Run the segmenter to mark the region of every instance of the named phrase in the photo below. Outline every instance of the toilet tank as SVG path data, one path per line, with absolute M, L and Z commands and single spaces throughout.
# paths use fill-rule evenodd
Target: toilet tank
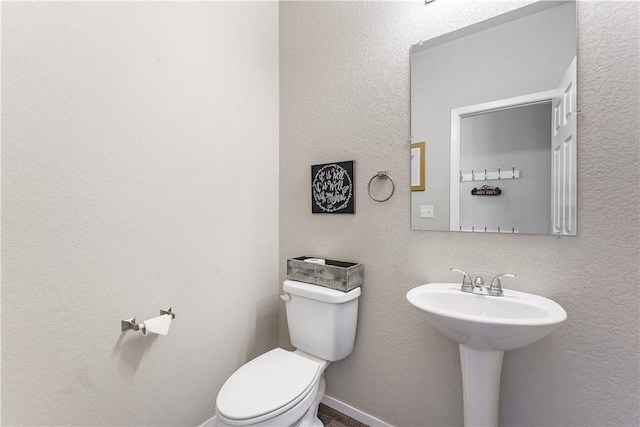
M 288 280 L 283 283 L 283 290 L 291 297 L 286 303 L 286 312 L 289 331 L 292 345 L 298 349 L 317 357 L 329 361 L 336 361 L 344 358 L 352 352 L 355 340 L 358 308 L 358 299 L 361 293 L 359 287 L 348 292 L 344 292 L 315 285 Z

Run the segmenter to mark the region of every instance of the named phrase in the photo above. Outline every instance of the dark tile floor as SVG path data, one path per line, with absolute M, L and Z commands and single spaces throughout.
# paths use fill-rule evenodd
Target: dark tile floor
M 369 427 L 367 425 L 353 419 L 344 414 L 333 409 L 321 403 L 319 407 L 318 413 L 318 417 L 322 422 L 325 427 Z

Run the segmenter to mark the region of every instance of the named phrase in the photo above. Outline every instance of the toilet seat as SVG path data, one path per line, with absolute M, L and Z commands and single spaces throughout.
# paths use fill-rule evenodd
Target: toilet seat
M 235 372 L 224 384 L 217 397 L 216 406 L 218 414 L 234 424 L 255 424 L 273 418 L 287 411 L 302 401 L 316 387 L 323 368 L 323 363 L 280 348 L 276 348 L 250 361 Z

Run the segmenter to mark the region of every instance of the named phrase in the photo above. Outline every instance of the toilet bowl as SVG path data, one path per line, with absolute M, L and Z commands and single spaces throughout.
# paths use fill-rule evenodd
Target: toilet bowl
M 317 410 L 325 390 L 324 371 L 330 363 L 344 358 L 352 352 L 355 340 L 358 300 L 361 292 L 359 288 L 344 292 L 304 283 L 287 280 L 283 286 L 291 342 L 297 349 L 293 351 L 276 348 L 255 358 L 241 367 L 229 377 L 220 390 L 216 402 L 216 418 L 218 427 L 234 426 L 323 427 L 317 416 Z
M 216 400 L 217 426 L 298 426 L 302 427 L 323 426 L 316 423 L 317 408 L 324 394 L 324 382 L 323 373 L 329 362 L 308 355 L 298 350 L 291 352 L 280 348 L 276 348 L 250 361 L 234 373 L 225 383 Z

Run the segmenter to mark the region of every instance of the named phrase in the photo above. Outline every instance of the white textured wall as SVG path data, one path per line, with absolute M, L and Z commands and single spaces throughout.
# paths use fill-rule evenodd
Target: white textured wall
M 639 205 L 639 11 L 637 2 L 579 2 L 579 101 L 582 112 L 579 123 L 579 235 L 575 237 L 481 235 L 410 231 L 409 206 L 409 46 L 424 39 L 453 30 L 513 8 L 523 2 L 463 2 L 437 1 L 425 7 L 422 0 L 410 2 L 283 2 L 280 9 L 281 142 L 280 147 L 280 276 L 283 280 L 285 258 L 302 254 L 364 262 L 365 278 L 354 354 L 328 368 L 328 393 L 395 425 L 414 426 L 462 425 L 462 402 L 459 358 L 455 344 L 434 330 L 405 299 L 406 291 L 419 284 L 436 281 L 457 281 L 459 277 L 447 271 L 450 266 L 477 272 L 516 272 L 519 278 L 506 281 L 505 286 L 548 296 L 564 306 L 570 317 L 562 327 L 538 343 L 504 355 L 500 425 L 545 426 L 639 426 Z M 356 159 L 357 215 L 311 215 L 309 206 L 310 166 L 317 163 Z M 388 203 L 375 203 L 366 195 L 366 182 L 379 170 L 388 170 L 397 183 L 396 193 Z M 287 345 L 286 323 L 281 315 L 281 344 Z
M 197 425 L 213 415 L 216 395 L 225 378 L 246 360 L 277 345 L 278 222 L 278 3 L 247 3 L 2 3 L 2 425 Z M 158 315 L 159 308 L 172 305 L 177 315 L 168 336 L 144 338 L 137 332 L 120 333 L 120 320 L 135 315 L 140 321 Z

